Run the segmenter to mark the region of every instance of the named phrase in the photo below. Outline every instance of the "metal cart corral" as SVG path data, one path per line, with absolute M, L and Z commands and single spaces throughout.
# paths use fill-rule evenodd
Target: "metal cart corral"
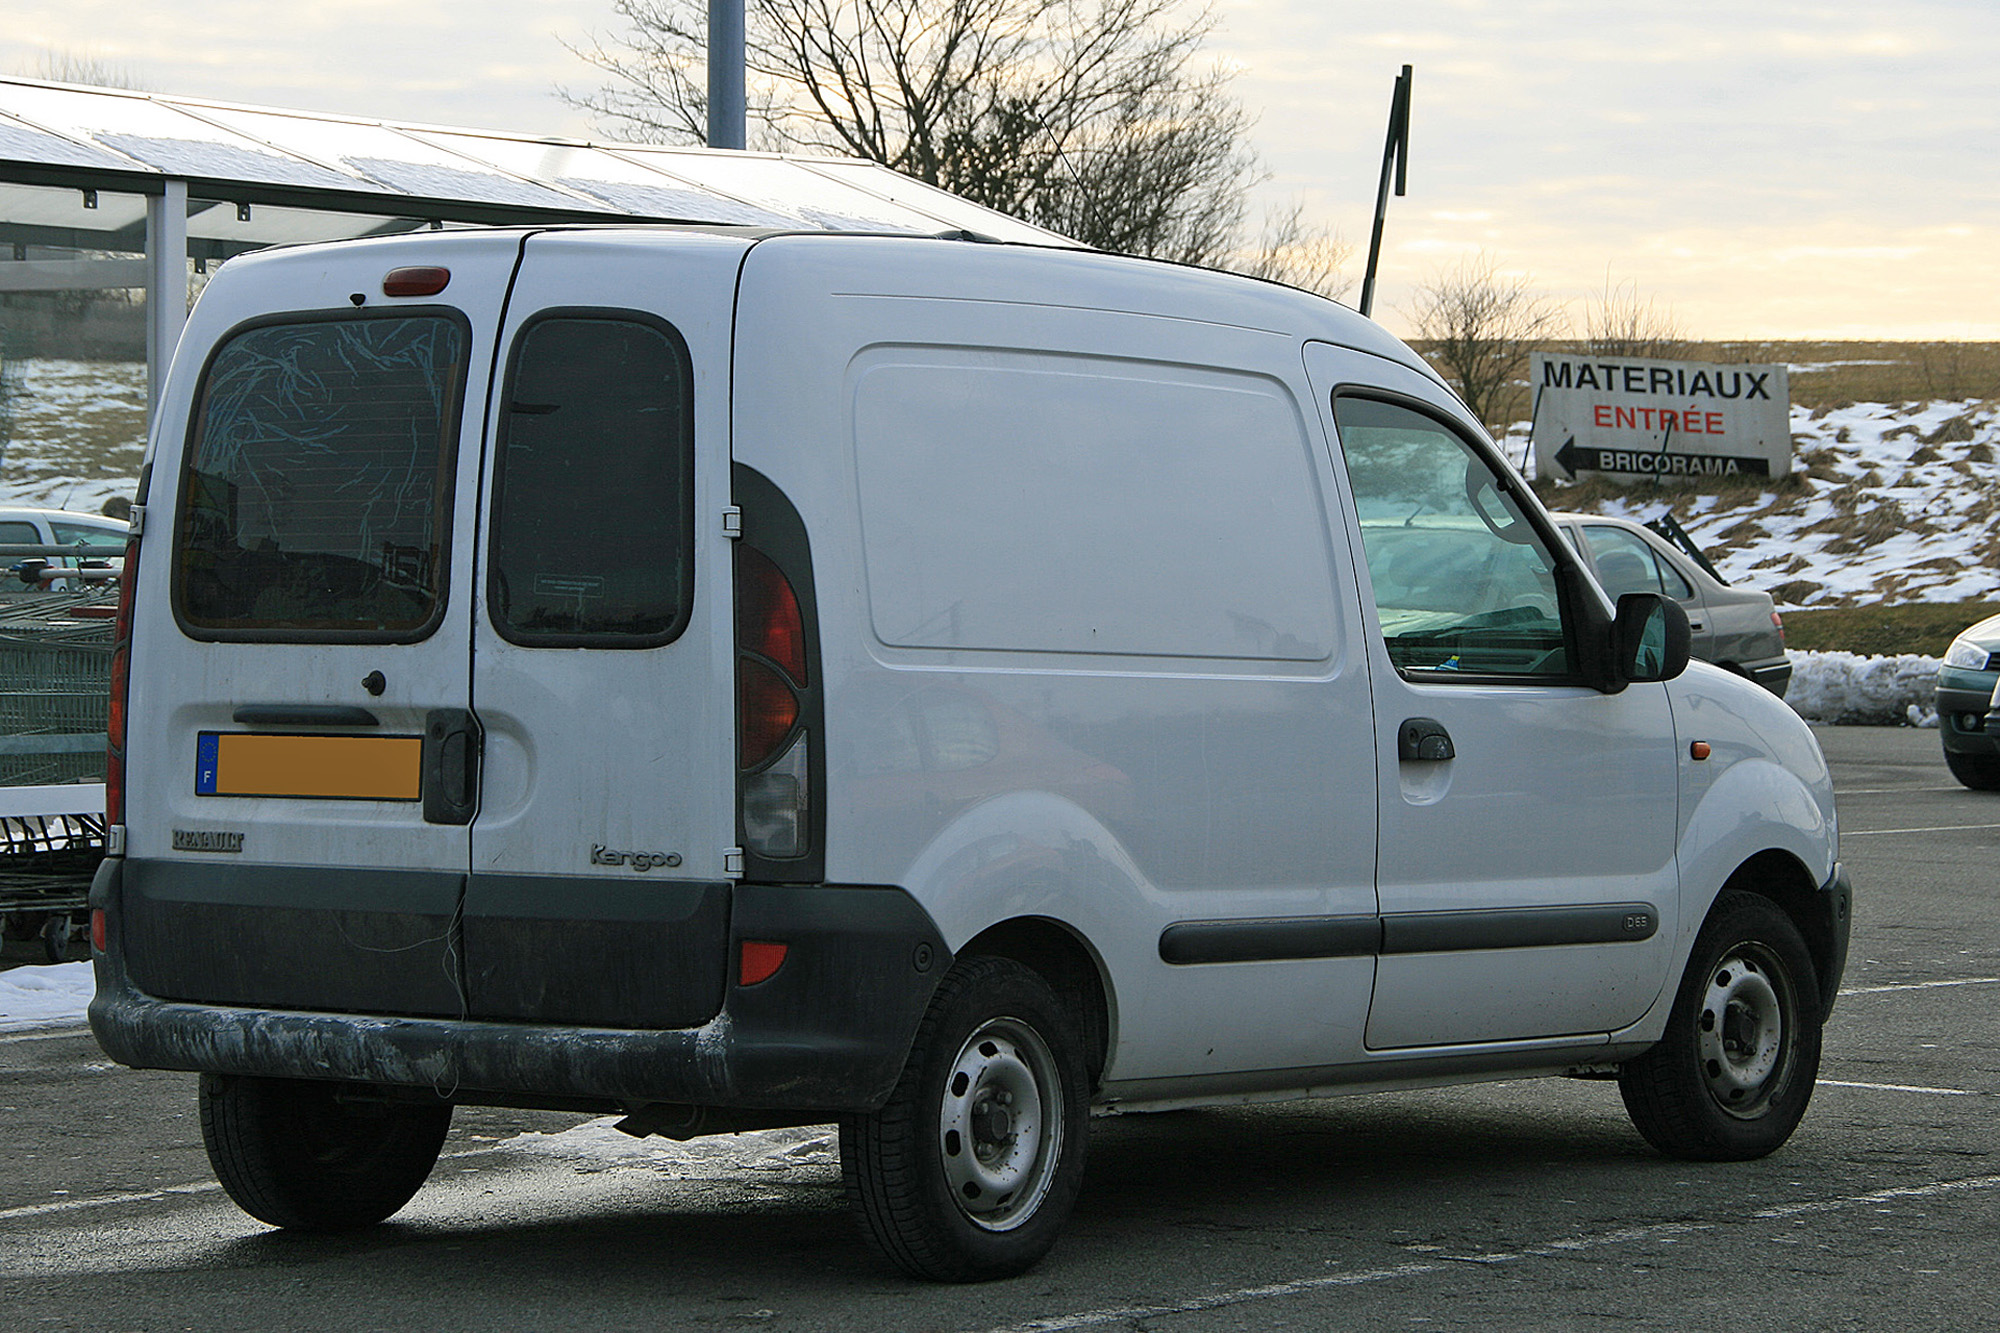
M 90 882 L 104 851 L 104 754 L 116 591 L 105 585 L 70 592 L 49 592 L 0 603 L 0 921 L 11 938 L 41 937 L 51 962 L 65 961 L 85 910 Z

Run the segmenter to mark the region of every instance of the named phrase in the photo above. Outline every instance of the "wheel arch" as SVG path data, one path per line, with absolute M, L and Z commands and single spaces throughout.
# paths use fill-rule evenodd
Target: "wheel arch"
M 1830 1011 L 1844 961 L 1843 941 L 1839 939 L 1833 916 L 1822 907 L 1822 888 L 1804 864 L 1788 852 L 1771 848 L 1751 856 L 1732 872 L 1704 914 L 1704 920 L 1715 911 L 1722 894 L 1732 891 L 1752 892 L 1771 901 L 1789 917 L 1805 941 L 1814 969 L 1822 1016 Z
M 1085 1044 L 1083 1055 L 1093 1089 L 1100 1083 L 1108 1058 L 1112 1020 L 1112 999 L 1103 964 L 1087 943 L 1068 926 L 1049 917 L 1016 917 L 987 927 L 957 950 L 958 957 L 995 956 L 1011 959 L 1039 974 L 1076 1018 Z

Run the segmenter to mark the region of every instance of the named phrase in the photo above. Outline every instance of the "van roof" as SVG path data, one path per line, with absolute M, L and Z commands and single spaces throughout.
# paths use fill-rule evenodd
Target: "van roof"
M 761 244 L 887 251 L 906 257 L 911 248 L 958 244 L 962 255 L 1018 273 L 1035 273 L 1080 284 L 1069 303 L 1165 317 L 1194 317 L 1309 340 L 1325 341 L 1381 357 L 1415 370 L 1449 390 L 1432 366 L 1379 324 L 1337 301 L 1275 281 L 1170 261 L 1070 247 L 1002 242 L 960 230 L 937 233 L 796 231 L 754 226 L 705 223 L 565 224 L 537 227 L 462 228 L 270 248 L 230 261 L 234 265 L 285 263 L 285 258 L 374 247 L 420 250 L 439 239 L 512 246 L 531 234 L 562 239 L 563 243 L 645 248 L 694 237 L 737 242 L 744 251 Z M 891 271 L 908 272 L 914 296 L 930 266 L 907 270 L 899 263 Z

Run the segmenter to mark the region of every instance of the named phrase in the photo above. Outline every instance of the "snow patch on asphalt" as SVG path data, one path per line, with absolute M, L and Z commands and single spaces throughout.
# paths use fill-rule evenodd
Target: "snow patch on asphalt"
M 82 1022 L 94 990 L 92 968 L 88 961 L 56 965 L 19 967 L 0 972 L 0 1032 L 15 1032 Z

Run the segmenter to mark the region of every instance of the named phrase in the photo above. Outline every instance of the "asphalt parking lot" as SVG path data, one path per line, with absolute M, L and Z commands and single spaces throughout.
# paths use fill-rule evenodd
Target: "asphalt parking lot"
M 1840 796 L 1844 856 L 1857 886 L 1854 944 L 1812 1111 L 1787 1147 L 1758 1163 L 1698 1165 L 1661 1160 L 1630 1129 L 1611 1085 L 1566 1081 L 1519 1082 L 1099 1122 L 1084 1194 L 1062 1245 L 1028 1277 L 969 1289 L 912 1286 L 874 1263 L 845 1214 L 828 1137 L 803 1131 L 748 1158 L 725 1139 L 712 1150 L 615 1145 L 576 1117 L 463 1111 L 434 1181 L 391 1226 L 332 1240 L 273 1233 L 235 1211 L 208 1177 L 187 1076 L 120 1070 L 77 1031 L 0 1038 L 0 1099 L 10 1166 L 0 1177 L 0 1310 L 16 1329 L 569 1328 L 936 1330 L 1463 1328 L 1989 1329 L 2000 1267 L 2000 1177 L 1992 1121 L 2000 1084 L 2000 796 L 1962 790 L 1943 769 L 1934 731 L 1822 730 Z

